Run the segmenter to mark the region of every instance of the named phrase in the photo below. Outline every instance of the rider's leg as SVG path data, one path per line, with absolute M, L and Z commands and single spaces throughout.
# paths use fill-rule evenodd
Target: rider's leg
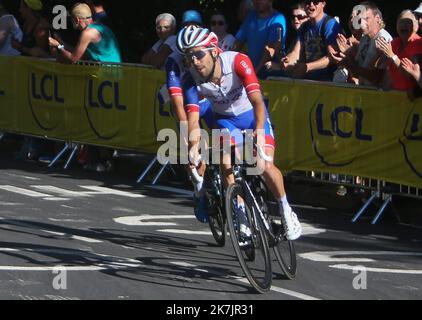
M 286 236 L 288 240 L 297 240 L 301 236 L 302 232 L 302 228 L 296 214 L 293 211 L 288 202 L 285 190 L 284 185 L 283 177 L 281 171 L 275 166 L 273 162 L 266 162 L 264 171 L 263 176 L 270 190 L 276 199 L 278 199 L 280 204 L 280 215 L 282 216 L 284 225 L 285 226 Z M 266 148 L 266 154 L 274 159 L 274 153 L 275 153 L 273 148 Z

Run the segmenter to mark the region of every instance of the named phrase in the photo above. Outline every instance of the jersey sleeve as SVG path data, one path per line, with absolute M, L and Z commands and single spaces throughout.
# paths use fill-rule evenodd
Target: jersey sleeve
M 169 92 L 170 96 L 183 96 L 183 92 L 181 80 L 181 71 L 178 65 L 173 58 L 169 57 L 166 63 L 165 70 L 166 68 L 167 82 L 167 88 Z
M 199 102 L 200 100 L 198 90 L 195 82 L 193 78 L 189 73 L 186 74 L 186 79 L 183 80 L 184 84 L 183 88 L 185 107 L 186 112 L 189 113 L 200 112 L 200 106 Z
M 258 80 L 252 63 L 249 57 L 246 55 L 240 53 L 235 57 L 234 64 L 234 71 L 239 77 L 242 81 L 248 95 L 257 92 L 261 92 L 260 85 Z

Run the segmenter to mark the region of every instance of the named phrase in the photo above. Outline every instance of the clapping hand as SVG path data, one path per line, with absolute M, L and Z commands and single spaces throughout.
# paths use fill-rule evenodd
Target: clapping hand
M 376 42 L 376 47 L 378 50 L 379 51 L 387 57 L 389 58 L 393 58 L 395 54 L 394 53 L 390 42 L 388 42 L 382 37 L 380 37 L 376 39 L 375 44 Z
M 401 65 L 403 70 L 413 77 L 415 80 L 419 82 L 421 79 L 421 69 L 418 63 L 414 64 L 410 59 L 404 58 L 402 61 Z

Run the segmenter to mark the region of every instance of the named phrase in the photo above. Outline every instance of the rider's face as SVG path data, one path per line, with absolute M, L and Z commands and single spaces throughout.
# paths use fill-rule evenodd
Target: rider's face
M 216 55 L 215 49 L 205 48 L 194 48 L 187 53 L 187 58 L 191 65 L 202 78 L 208 78 L 213 70 L 214 64 L 214 58 Z

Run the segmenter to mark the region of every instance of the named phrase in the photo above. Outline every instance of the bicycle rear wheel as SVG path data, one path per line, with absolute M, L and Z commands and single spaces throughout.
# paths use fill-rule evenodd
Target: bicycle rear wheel
M 222 209 L 219 205 L 215 204 L 214 203 L 213 211 L 209 216 L 209 225 L 214 238 L 218 246 L 223 247 L 225 246 L 226 240 L 227 227 L 226 226 L 226 220 L 224 216 L 223 215 Z
M 276 235 L 278 234 L 278 239 L 275 240 L 275 244 L 273 248 L 276 258 L 285 276 L 290 280 L 295 279 L 297 274 L 297 268 L 296 251 L 295 246 L 293 241 L 289 241 L 283 236 L 284 232 L 284 229 L 281 223 L 281 220 L 278 224 L 274 221 L 271 223 Z
M 269 239 L 270 247 L 272 247 L 276 258 L 281 269 L 287 279 L 292 280 L 296 278 L 297 272 L 297 267 L 296 252 L 294 242 L 287 240 L 284 235 L 285 234 L 284 227 L 281 220 L 279 206 L 280 205 L 269 192 L 264 180 L 261 178 L 259 182 L 255 184 L 257 195 L 257 201 L 262 211 L 269 221 L 271 225 L 271 231 L 272 235 L 269 235 Z
M 240 184 L 234 184 L 227 189 L 226 200 L 226 206 L 227 222 L 232 243 L 239 262 L 242 269 L 249 282 L 255 290 L 261 293 L 266 293 L 271 289 L 272 278 L 271 257 L 269 251 L 268 243 L 265 231 L 260 218 L 255 222 L 254 217 L 253 210 L 255 210 L 252 204 L 247 201 L 243 188 Z M 240 228 L 238 213 L 236 206 L 239 199 L 243 199 L 245 203 L 246 216 L 251 230 L 252 235 L 245 246 L 245 239 L 241 239 Z

